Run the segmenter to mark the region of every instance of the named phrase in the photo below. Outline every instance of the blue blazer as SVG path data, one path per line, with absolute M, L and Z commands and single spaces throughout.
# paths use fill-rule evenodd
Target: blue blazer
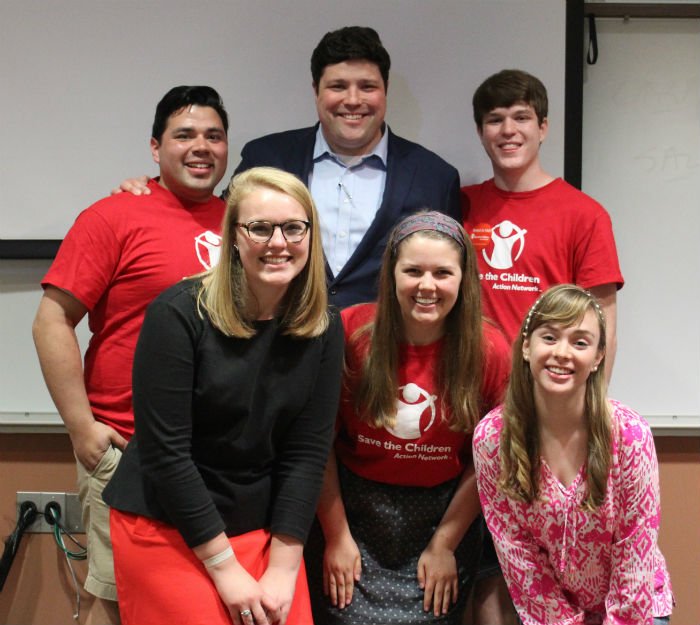
M 374 220 L 351 257 L 339 273 L 334 276 L 326 263 L 326 272 L 331 303 L 341 308 L 358 303 L 377 300 L 377 280 L 383 252 L 392 228 L 402 218 L 420 209 L 427 208 L 446 213 L 461 223 L 460 192 L 458 171 L 434 153 L 419 145 L 394 135 L 387 127 L 388 139 L 387 172 L 383 198 Z M 251 141 L 244 146 L 236 173 L 258 166 L 271 166 L 293 173 L 307 185 L 313 165 L 313 152 L 318 125 L 311 127 L 272 134 Z

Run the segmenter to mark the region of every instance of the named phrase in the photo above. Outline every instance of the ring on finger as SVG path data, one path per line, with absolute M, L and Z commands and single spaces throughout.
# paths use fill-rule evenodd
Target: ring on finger
M 252 611 L 249 609 L 245 609 L 241 611 L 240 612 L 240 616 L 244 618 L 247 617 L 252 616 Z

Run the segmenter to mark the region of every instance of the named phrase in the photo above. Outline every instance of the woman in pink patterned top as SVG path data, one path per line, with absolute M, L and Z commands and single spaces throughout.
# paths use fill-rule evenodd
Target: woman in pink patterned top
M 524 625 L 643 625 L 668 622 L 674 603 L 664 557 L 657 546 L 660 512 L 658 469 L 653 438 L 648 424 L 630 408 L 607 398 L 604 375 L 605 321 L 599 305 L 589 293 L 573 285 L 560 285 L 546 291 L 529 311 L 515 344 L 511 377 L 504 405 L 490 412 L 478 425 L 472 442 L 481 504 L 513 600 Z

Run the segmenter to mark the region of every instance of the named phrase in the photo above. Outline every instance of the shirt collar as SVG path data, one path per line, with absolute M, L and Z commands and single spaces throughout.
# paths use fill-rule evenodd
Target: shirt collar
M 388 126 L 384 124 L 382 137 L 371 152 L 361 157 L 357 164 L 367 161 L 369 158 L 373 161 L 379 160 L 384 168 L 386 168 L 387 157 L 388 153 L 388 139 L 389 131 Z M 343 161 L 332 151 L 325 138 L 322 131 L 320 123 L 317 129 L 313 153 L 313 161 L 317 162 L 323 158 L 330 158 L 344 165 Z

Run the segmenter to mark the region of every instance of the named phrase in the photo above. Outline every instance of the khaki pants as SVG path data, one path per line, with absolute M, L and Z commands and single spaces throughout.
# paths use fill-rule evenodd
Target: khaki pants
M 110 446 L 92 472 L 88 472 L 81 463 L 77 462 L 79 496 L 82 506 L 82 518 L 87 538 L 88 573 L 84 586 L 86 590 L 96 597 L 113 601 L 117 600 L 111 541 L 109 532 L 110 522 L 110 509 L 102 498 L 102 492 L 114 473 L 123 453 L 118 448 Z

